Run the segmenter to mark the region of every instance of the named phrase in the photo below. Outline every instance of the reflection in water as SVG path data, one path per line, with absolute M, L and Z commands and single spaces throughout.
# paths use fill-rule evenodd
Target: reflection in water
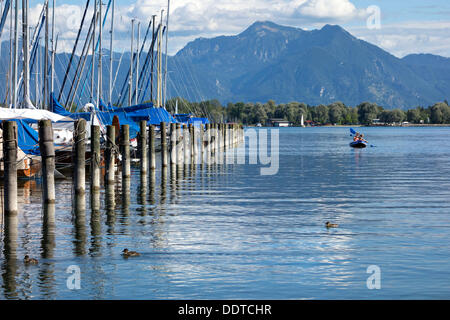
M 122 214 L 121 216 L 120 223 L 124 228 L 124 232 L 126 232 L 126 228 L 129 224 L 128 218 L 129 214 L 131 195 L 130 187 L 131 185 L 131 179 L 129 178 L 123 177 L 122 180 L 122 189 L 120 193 L 121 195 L 121 210 Z
M 41 206 L 40 191 L 31 193 L 19 216 L 19 222 L 9 221 L 0 256 L 2 277 L 0 298 L 123 299 L 234 298 L 281 299 L 314 298 L 444 298 L 449 296 L 449 288 L 442 285 L 442 276 L 447 273 L 450 251 L 447 221 L 450 208 L 450 138 L 450 129 L 366 128 L 379 136 L 371 139 L 380 147 L 354 151 L 348 147 L 348 129 L 328 128 L 288 128 L 280 130 L 280 170 L 276 176 L 260 176 L 260 166 L 240 165 L 213 165 L 191 166 L 184 179 L 169 167 L 144 181 L 136 174 L 132 175 L 130 199 L 123 199 L 121 178 L 110 189 L 90 197 L 91 214 L 84 219 L 83 205 L 72 203 L 71 182 L 57 182 L 58 202 L 55 216 L 54 207 L 44 210 L 43 226 L 39 213 Z M 383 269 L 389 261 L 390 290 L 366 290 L 366 268 L 374 263 Z M 82 291 L 67 291 L 65 268 L 74 263 L 82 268 Z M 141 252 L 142 256 L 134 261 L 122 259 L 119 252 L 126 247 Z M 25 267 L 21 259 L 28 252 L 40 260 L 38 266 Z M 80 244 L 85 236 L 89 257 L 79 258 Z M 323 223 L 328 220 L 340 224 L 339 228 L 326 230 Z M 131 205 L 124 221 L 122 211 L 128 201 Z M 91 231 L 82 231 L 88 218 Z M 120 232 L 125 224 L 128 230 L 127 234 Z M 436 140 L 440 146 L 430 143 Z
M 149 180 L 149 202 L 153 210 L 153 207 L 156 203 L 156 193 L 155 195 L 156 189 L 156 171 L 154 170 L 150 170 Z
M 8 299 L 14 299 L 18 298 L 17 287 L 17 266 L 18 262 L 17 251 L 18 225 L 18 218 L 17 214 L 12 216 L 4 216 L 4 245 L 3 247 L 4 261 L 2 265 L 2 273 L 4 296 Z
M 138 215 L 142 216 L 142 217 L 146 215 L 146 211 L 147 193 L 147 176 L 141 173 L 140 178 L 140 183 L 138 187 L 137 194 L 137 204 L 141 205 L 135 210 L 140 214 Z M 155 171 L 150 169 L 150 174 Z
M 74 228 L 74 252 L 76 256 L 82 256 L 86 253 L 85 249 L 86 243 L 86 203 L 85 194 L 74 194 L 73 212 Z
M 100 203 L 100 191 L 95 190 L 91 192 L 91 217 L 90 221 L 91 231 L 91 246 L 89 251 L 91 256 L 99 256 L 101 253 L 100 249 L 101 249 L 101 226 Z
M 167 168 L 162 168 L 161 171 L 160 191 L 160 203 L 162 207 L 164 205 L 166 200 L 166 196 L 167 190 L 166 191 L 167 183 Z M 172 168 L 175 166 L 171 166 L 171 170 L 172 172 Z
M 105 193 L 106 213 L 107 217 L 106 224 L 108 228 L 107 229 L 107 234 L 110 235 L 114 234 L 115 220 L 115 185 L 111 183 L 105 186 Z
M 178 167 L 180 166 L 171 166 L 170 171 L 171 169 L 170 186 L 170 203 L 175 205 L 176 201 L 177 193 L 176 195 L 178 180 L 179 179 L 178 172 Z
M 42 240 L 41 238 L 41 256 L 44 260 L 40 262 L 39 277 L 39 287 L 45 299 L 52 299 L 57 294 L 55 286 L 56 283 L 54 262 L 48 260 L 53 258 L 55 246 L 55 233 L 56 229 L 55 220 L 55 204 L 44 204 L 43 209 Z

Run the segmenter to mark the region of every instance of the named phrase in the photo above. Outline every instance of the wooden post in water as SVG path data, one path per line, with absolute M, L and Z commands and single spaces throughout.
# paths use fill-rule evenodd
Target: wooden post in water
M 210 127 L 211 135 L 210 134 L 211 142 L 211 153 L 215 155 L 216 151 L 216 142 L 217 138 L 216 133 L 217 124 L 216 123 L 212 123 L 214 124 L 211 124 L 211 129 Z
M 18 211 L 17 196 L 17 123 L 13 121 L 3 121 L 3 151 L 4 173 L 4 212 L 6 217 L 12 216 L 16 216 Z
M 115 140 L 115 127 L 111 125 L 107 125 L 107 137 L 105 153 L 105 172 L 106 170 L 105 179 L 105 184 L 108 185 L 112 185 L 114 184 L 115 172 L 115 147 L 116 149 Z
M 96 192 L 100 190 L 100 164 L 101 160 L 100 139 L 100 126 L 91 125 L 91 138 L 90 136 L 91 143 L 91 147 L 90 145 L 91 150 L 90 167 L 90 173 L 91 193 Z
M 189 144 L 190 140 L 190 133 L 189 133 L 187 124 L 183 124 L 183 149 L 184 151 L 183 156 L 184 162 L 182 163 L 186 166 L 189 164 L 190 156 L 189 152 L 190 148 Z
M 189 124 L 190 142 L 191 162 L 194 165 L 197 161 L 196 156 L 197 158 L 196 145 L 196 130 L 194 125 L 193 124 Z
M 120 150 L 122 158 L 122 177 L 123 179 L 127 179 L 131 177 L 131 169 L 130 148 L 130 144 L 129 125 L 123 125 L 121 126 L 120 135 Z
M 181 132 L 181 125 L 180 123 L 176 123 L 176 134 L 177 150 L 176 155 L 177 153 L 177 165 L 180 166 L 182 165 L 183 161 L 183 145 L 181 139 L 182 139 Z
M 205 126 L 204 143 L 205 155 L 206 161 L 204 162 L 209 165 L 211 161 L 211 153 L 210 136 L 210 132 L 211 124 L 209 123 L 208 122 Z
M 147 174 L 148 162 L 147 156 L 148 152 L 147 147 L 147 123 L 145 120 L 141 120 L 140 123 L 140 133 L 139 137 L 140 155 L 140 169 L 141 175 L 145 175 Z
M 161 153 L 162 161 L 161 165 L 163 168 L 167 167 L 168 164 L 167 159 L 167 149 L 166 130 L 166 123 L 161 121 L 160 126 L 161 146 Z
M 203 139 L 204 132 L 204 128 L 203 124 L 200 124 L 198 134 L 199 132 L 198 136 L 197 149 L 200 156 L 200 163 L 203 163 L 204 161 L 203 157 L 204 155 L 203 151 L 204 149 L 204 143 Z
M 176 123 L 170 123 L 170 155 L 171 153 L 170 159 L 171 157 L 170 162 L 171 166 L 172 166 L 176 165 L 177 161 L 177 157 L 176 152 L 177 154 L 177 149 L 176 142 L 177 144 L 176 137 Z
M 227 148 L 227 126 L 229 126 L 225 123 L 224 125 L 223 123 L 223 145 L 225 151 Z
M 75 121 L 74 128 L 74 151 L 75 153 L 73 158 L 74 168 L 74 187 L 76 195 L 84 195 L 85 191 L 85 185 L 86 153 L 86 120 L 80 119 Z
M 150 171 L 154 171 L 156 168 L 156 162 L 155 143 L 155 129 L 154 125 L 150 125 L 149 128 L 149 167 Z
M 55 166 L 55 152 L 53 140 L 53 135 L 52 124 L 50 120 L 39 120 L 39 143 L 41 155 L 42 174 L 43 182 L 43 204 L 54 204 L 56 199 L 55 190 L 55 182 L 54 178 Z

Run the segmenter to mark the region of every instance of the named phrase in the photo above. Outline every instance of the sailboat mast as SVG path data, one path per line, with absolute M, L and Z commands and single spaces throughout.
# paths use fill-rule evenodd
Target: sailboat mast
M 129 87 L 129 94 L 128 105 L 131 106 L 132 104 L 132 93 L 133 79 L 133 75 L 134 55 L 134 42 L 133 44 L 134 36 L 134 25 L 135 19 L 132 19 L 131 22 L 132 22 L 131 35 L 131 57 L 130 62 L 131 60 L 130 67 Z
M 94 23 L 93 28 L 92 47 L 92 58 L 91 77 L 91 85 L 90 100 L 92 104 L 94 101 L 94 85 L 95 65 L 95 39 L 96 23 Z M 94 17 L 97 17 L 97 0 L 95 0 L 94 3 Z
M 49 39 L 48 35 L 49 31 L 49 26 L 48 19 L 49 11 L 48 4 L 49 4 L 48 0 L 47 0 L 45 4 L 46 7 L 45 12 L 45 39 L 44 60 L 44 95 L 42 103 L 43 105 L 43 109 L 47 109 L 48 93 L 48 49 Z
M 13 40 L 13 8 L 14 2 L 11 2 L 10 9 L 10 53 L 9 84 L 9 108 L 12 108 L 13 102 L 13 74 L 14 70 L 13 65 L 14 61 Z
M 103 31 L 102 24 L 102 0 L 98 0 L 98 4 L 99 16 L 100 16 L 99 21 L 99 53 L 98 68 L 98 72 L 97 79 L 98 77 L 97 92 L 97 107 L 101 106 L 100 105 L 100 101 L 102 98 L 102 29 Z
M 22 0 L 22 16 L 23 24 L 22 28 L 23 40 L 23 69 L 24 93 L 23 106 L 26 108 L 34 108 L 30 100 L 30 90 L 29 83 L 30 79 L 29 60 L 29 40 L 28 17 L 28 0 Z
M 166 107 L 167 87 L 167 77 L 168 57 L 168 45 L 169 25 L 170 0 L 168 0 L 167 8 L 166 27 L 166 34 L 165 53 L 165 64 L 164 83 L 164 101 L 163 105 L 165 109 Z
M 135 105 L 139 104 L 138 103 L 138 95 L 139 77 L 139 71 L 140 53 L 140 49 L 139 51 L 140 43 L 140 22 L 138 22 L 137 31 L 137 46 L 136 68 L 136 75 L 135 94 Z
M 161 10 L 160 22 L 160 26 L 158 39 L 157 52 L 158 56 L 157 67 L 157 107 L 161 107 L 162 101 L 162 93 L 161 95 L 162 87 L 162 79 L 161 75 L 162 69 L 162 63 L 161 59 L 162 59 L 161 47 L 163 18 L 163 14 L 164 10 Z
M 55 53 L 56 49 L 55 40 L 55 0 L 53 0 L 52 3 L 52 35 L 51 42 L 52 48 L 51 67 L 51 83 L 50 90 L 53 95 L 54 90 L 54 86 L 55 66 Z
M 153 29 L 152 30 L 152 41 L 151 46 L 152 44 L 151 53 L 151 71 L 150 75 L 151 83 L 150 87 L 151 101 L 153 104 L 153 82 L 154 64 L 154 49 L 153 51 L 154 46 L 155 32 L 155 21 L 156 15 L 153 15 L 152 18 Z
M 115 0 L 112 0 L 112 11 L 111 22 L 110 41 L 110 67 L 109 86 L 109 102 L 112 106 L 112 98 L 113 70 L 113 45 L 114 29 L 114 25 L 115 5 Z
M 18 44 L 19 46 L 18 39 L 18 33 L 19 17 L 18 19 L 19 11 L 19 0 L 15 0 L 15 11 L 14 38 L 14 65 L 13 84 L 12 88 L 13 94 L 13 99 L 12 104 L 16 109 L 17 107 L 17 91 L 16 86 L 17 88 L 18 68 Z

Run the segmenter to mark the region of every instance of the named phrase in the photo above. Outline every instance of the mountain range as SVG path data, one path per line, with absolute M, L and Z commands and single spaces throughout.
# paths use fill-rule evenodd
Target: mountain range
M 265 102 L 271 99 L 277 103 L 302 102 L 312 105 L 327 104 L 337 101 L 353 106 L 365 101 L 374 102 L 386 108 L 400 108 L 405 109 L 418 106 L 428 106 L 450 97 L 450 58 L 427 54 L 413 54 L 399 58 L 374 45 L 355 37 L 338 25 L 326 25 L 319 30 L 308 31 L 298 28 L 283 26 L 266 21 L 254 23 L 240 34 L 233 36 L 222 36 L 209 39 L 199 38 L 189 43 L 175 55 L 168 57 L 168 98 L 179 96 L 191 101 L 217 99 L 224 104 L 231 102 Z M 116 85 L 113 94 L 113 102 L 117 101 L 130 65 L 130 52 L 123 54 L 114 53 L 114 77 Z M 0 92 L 6 92 L 7 70 L 9 63 L 9 41 L 3 41 L 0 60 Z M 56 56 L 56 87 L 59 91 L 70 55 L 62 52 Z M 103 91 L 107 94 L 109 79 L 109 52 L 104 49 L 103 72 Z M 80 87 L 81 99 L 76 99 L 74 103 L 81 104 L 89 101 L 90 81 L 86 80 Z M 31 74 L 31 90 L 33 99 L 35 76 Z M 63 103 L 70 86 L 66 86 L 62 96 Z M 72 68 L 68 81 L 69 85 L 76 68 Z M 142 67 L 146 55 L 142 55 L 140 61 Z M 86 70 L 91 65 L 88 58 Z M 80 61 L 77 55 L 73 62 Z M 148 100 L 150 90 L 146 96 Z
M 364 101 L 371 101 L 388 108 L 408 108 L 420 105 L 425 106 L 450 98 L 450 59 L 429 54 L 412 54 L 401 59 L 368 42 L 358 39 L 339 26 L 325 25 L 322 29 L 309 31 L 291 27 L 281 26 L 271 22 L 256 22 L 243 32 L 235 36 L 224 36 L 211 39 L 200 38 L 189 43 L 173 57 L 178 65 L 186 65 L 197 81 L 196 85 L 203 96 L 207 98 L 216 98 L 223 102 L 231 101 L 262 102 L 272 99 L 279 103 L 294 101 L 315 105 L 341 101 L 348 105 L 356 105 Z

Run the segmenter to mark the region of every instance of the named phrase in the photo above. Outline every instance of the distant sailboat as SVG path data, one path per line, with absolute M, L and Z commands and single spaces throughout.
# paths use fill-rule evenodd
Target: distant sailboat
M 302 113 L 301 120 L 301 124 L 300 122 L 301 126 L 301 127 L 305 127 L 304 122 L 304 117 Z

